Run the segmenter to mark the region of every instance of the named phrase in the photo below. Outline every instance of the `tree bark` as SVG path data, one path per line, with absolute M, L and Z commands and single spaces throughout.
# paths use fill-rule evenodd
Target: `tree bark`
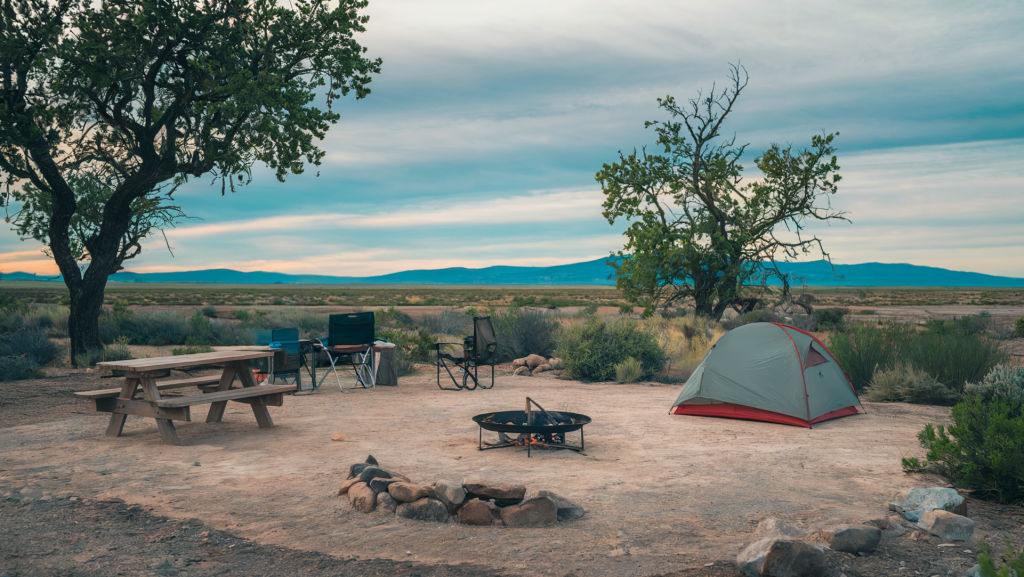
M 106 282 L 106 276 L 93 275 L 93 278 L 85 279 L 77 284 L 77 291 L 69 286 L 71 297 L 69 320 L 69 335 L 71 343 L 71 354 L 72 362 L 77 366 L 74 361 L 76 356 L 94 350 L 102 349 L 103 345 L 98 328 L 98 321 L 103 301 Z

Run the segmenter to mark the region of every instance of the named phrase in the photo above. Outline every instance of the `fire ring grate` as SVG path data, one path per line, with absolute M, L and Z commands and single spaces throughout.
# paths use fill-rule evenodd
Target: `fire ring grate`
M 566 449 L 581 452 L 585 450 L 583 427 L 591 422 L 591 417 L 582 414 L 562 411 L 556 412 L 549 412 L 540 407 L 536 402 L 527 397 L 526 411 L 507 411 L 484 413 L 473 417 L 473 421 L 477 423 L 480 429 L 478 449 L 484 450 L 520 446 L 527 446 L 529 458 L 533 445 L 545 448 Z M 505 442 L 488 443 L 486 448 L 482 439 L 482 433 L 484 429 L 498 433 Z M 565 433 L 571 432 L 580 431 L 580 446 L 567 445 Z M 508 440 L 507 433 L 516 434 L 516 438 Z M 537 411 L 531 410 L 531 404 L 541 410 Z

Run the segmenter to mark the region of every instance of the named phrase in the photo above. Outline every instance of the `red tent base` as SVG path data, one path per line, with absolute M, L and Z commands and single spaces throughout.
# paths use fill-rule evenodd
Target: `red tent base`
M 716 403 L 714 404 L 685 404 L 674 406 L 670 414 L 720 417 L 769 422 L 810 428 L 811 424 L 859 413 L 859 407 L 852 406 L 830 412 L 820 416 L 809 422 L 804 419 L 769 411 L 730 403 Z

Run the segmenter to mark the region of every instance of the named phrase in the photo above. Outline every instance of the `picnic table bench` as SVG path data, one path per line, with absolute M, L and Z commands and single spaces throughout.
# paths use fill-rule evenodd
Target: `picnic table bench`
M 284 393 L 294 391 L 296 385 L 257 385 L 248 360 L 274 355 L 271 350 L 231 350 L 187 355 L 97 363 L 97 367 L 124 371 L 124 381 L 120 389 L 109 389 L 73 393 L 76 397 L 93 401 L 98 412 L 112 412 L 106 436 L 116 437 L 121 435 L 128 414 L 155 419 L 164 443 L 181 445 L 172 421 L 191 421 L 190 407 L 203 404 L 211 404 L 206 423 L 221 422 L 228 401 L 250 404 L 260 428 L 273 428 L 273 423 L 266 406 L 282 406 Z M 168 376 L 171 370 L 204 365 L 223 366 L 222 374 L 217 375 L 159 382 L 155 379 Z M 162 398 L 159 391 L 185 388 L 198 387 L 199 393 L 177 397 Z M 231 388 L 236 379 L 241 382 L 242 388 Z M 141 391 L 144 399 L 134 398 Z

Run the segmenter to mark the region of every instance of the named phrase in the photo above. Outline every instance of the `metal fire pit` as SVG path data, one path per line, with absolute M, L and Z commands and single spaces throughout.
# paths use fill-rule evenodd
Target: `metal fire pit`
M 477 423 L 480 429 L 478 450 L 485 450 L 526 445 L 530 457 L 532 445 L 539 445 L 547 448 L 566 449 L 581 452 L 585 449 L 583 427 L 591 422 L 591 418 L 583 414 L 561 411 L 551 413 L 547 412 L 527 396 L 526 411 L 504 411 L 481 414 L 473 417 L 473 421 Z M 511 433 L 520 436 L 515 441 L 483 447 L 482 434 L 483 429 L 500 433 Z M 575 446 L 565 443 L 565 433 L 580 430 L 580 446 Z M 535 435 L 548 439 L 554 434 L 561 435 L 562 443 L 536 441 Z M 537 407 L 539 411 L 531 410 L 531 404 Z

